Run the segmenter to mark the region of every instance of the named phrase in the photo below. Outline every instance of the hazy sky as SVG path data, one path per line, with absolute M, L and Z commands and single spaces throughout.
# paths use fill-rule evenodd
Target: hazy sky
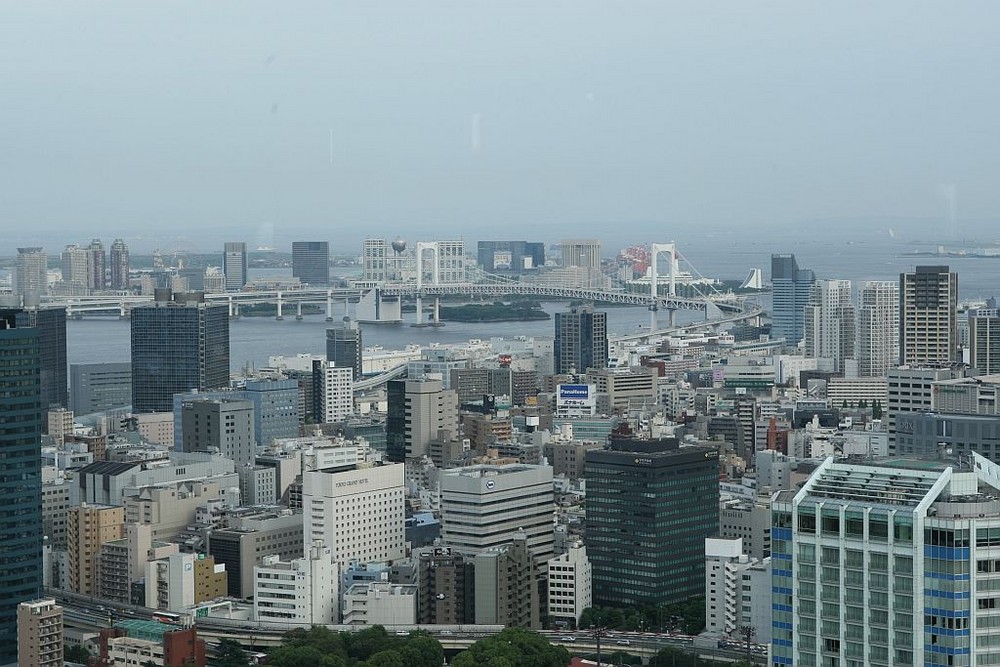
M 1000 86 L 1000 4 L 993 0 L 952 2 L 907 0 L 851 1 L 620 0 L 261 2 L 255 0 L 178 2 L 1 0 L 0 10 L 0 247 L 43 240 L 55 252 L 66 242 L 123 235 L 135 245 L 216 250 L 224 238 L 285 247 L 295 237 L 316 237 L 356 249 L 362 236 L 560 239 L 563 235 L 665 241 L 716 226 L 733 229 L 763 224 L 828 230 L 857 219 L 948 221 L 952 204 L 961 226 L 1000 219 Z

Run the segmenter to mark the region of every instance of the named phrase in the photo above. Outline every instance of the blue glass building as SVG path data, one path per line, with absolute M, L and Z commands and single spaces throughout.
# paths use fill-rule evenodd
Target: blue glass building
M 793 346 L 801 342 L 804 336 L 804 319 L 806 306 L 809 301 L 811 288 L 816 279 L 813 271 L 799 268 L 793 254 L 774 254 L 771 259 L 772 305 L 772 339 L 784 338 L 788 345 Z

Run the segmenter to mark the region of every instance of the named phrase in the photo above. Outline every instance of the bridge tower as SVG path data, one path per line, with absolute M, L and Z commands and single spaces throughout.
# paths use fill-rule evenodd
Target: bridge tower
M 668 255 L 669 296 L 676 297 L 675 284 L 676 277 L 678 270 L 678 262 L 675 242 L 668 243 L 652 243 L 650 262 L 651 282 L 650 291 L 652 302 L 650 307 L 651 315 L 650 332 L 658 330 L 657 313 L 658 307 L 657 303 L 658 293 L 658 257 L 664 253 Z M 675 310 L 669 309 L 670 327 L 675 326 Z

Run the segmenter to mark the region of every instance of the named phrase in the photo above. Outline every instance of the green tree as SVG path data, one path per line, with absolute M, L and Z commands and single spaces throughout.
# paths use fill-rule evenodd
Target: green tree
M 83 645 L 76 644 L 78 645 L 68 645 L 64 647 L 64 661 L 83 664 L 87 664 L 88 660 L 91 656 L 89 652 Z
M 410 667 L 396 649 L 389 649 L 374 654 L 367 660 L 360 664 L 364 667 Z
M 396 636 L 390 636 L 384 627 L 376 625 L 346 636 L 346 647 L 348 656 L 359 661 L 367 660 L 371 656 L 381 651 L 395 647 L 402 642 Z
M 452 663 L 453 667 L 565 667 L 569 662 L 571 656 L 565 648 L 551 645 L 546 638 L 537 633 L 522 629 L 508 628 L 496 635 L 476 642 L 468 649 L 458 655 Z
M 326 654 L 312 646 L 285 645 L 278 648 L 268 654 L 267 663 L 268 667 L 347 667 L 348 663 L 339 655 Z
M 216 652 L 217 656 L 215 664 L 221 667 L 248 667 L 249 663 L 249 656 L 240 643 L 231 639 L 222 639 Z
M 445 662 L 444 650 L 438 640 L 426 634 L 421 633 L 408 639 L 404 645 L 397 650 L 408 667 L 440 667 Z
M 874 399 L 872 406 L 872 419 L 881 419 L 883 415 L 883 409 L 881 403 L 879 399 Z

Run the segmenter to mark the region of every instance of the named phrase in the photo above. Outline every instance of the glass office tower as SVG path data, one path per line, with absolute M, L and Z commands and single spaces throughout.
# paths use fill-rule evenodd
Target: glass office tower
M 816 279 L 813 271 L 799 268 L 793 254 L 774 254 L 771 259 L 772 305 L 772 339 L 784 338 L 787 345 L 794 346 L 804 339 L 804 319 L 806 306 L 809 300 L 812 286 Z
M 0 664 L 15 662 L 17 657 L 17 607 L 20 602 L 38 598 L 42 592 L 42 562 L 40 445 L 42 422 L 42 404 L 40 398 L 40 382 L 41 370 L 38 333 L 36 329 L 20 325 L 21 313 L 13 310 L 0 310 L 0 435 L 0 455 L 4 464 L 0 467 L 0 595 Z
M 134 413 L 167 412 L 173 410 L 173 395 L 194 389 L 203 390 L 229 387 L 230 353 L 228 309 L 224 306 L 207 305 L 201 293 L 177 294 L 173 300 L 169 290 L 157 289 L 154 304 L 133 308 L 131 316 L 132 398 Z
M 586 548 L 592 567 L 594 605 L 621 607 L 644 604 L 670 604 L 704 593 L 705 581 L 704 539 L 718 534 L 719 469 L 718 449 L 705 446 L 680 446 L 676 438 L 656 440 L 620 439 L 613 437 L 608 449 L 590 450 L 586 453 L 584 473 L 587 487 Z
M 68 407 L 67 354 L 66 308 L 39 308 L 33 307 L 18 311 L 16 316 L 18 327 L 32 327 L 37 330 L 40 358 L 40 399 L 44 409 L 54 406 Z
M 560 374 L 573 372 L 583 374 L 590 368 L 606 368 L 608 359 L 607 313 L 594 311 L 592 306 L 572 307 L 569 313 L 555 313 L 555 334 L 554 341 L 555 373 Z
M 327 286 L 329 282 L 329 243 L 325 241 L 297 241 L 292 244 L 293 277 L 299 278 L 301 282 L 313 286 Z

